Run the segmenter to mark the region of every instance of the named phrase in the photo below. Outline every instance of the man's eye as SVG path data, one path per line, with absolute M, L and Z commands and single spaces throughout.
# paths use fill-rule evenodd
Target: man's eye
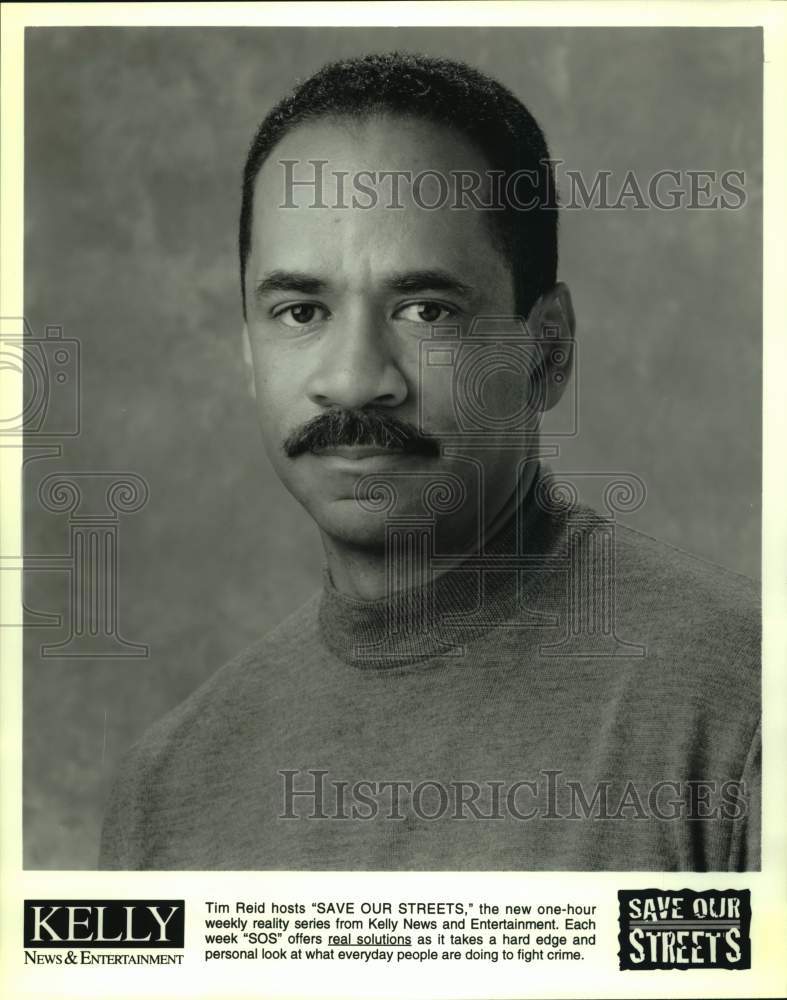
M 409 304 L 400 308 L 394 316 L 398 319 L 402 319 L 413 322 L 432 324 L 444 321 L 455 315 L 454 310 L 440 303 L 431 301 L 423 301 Z
M 325 308 L 315 303 L 300 303 L 286 307 L 274 314 L 274 318 L 279 319 L 285 326 L 295 327 L 308 325 L 320 319 L 326 318 L 328 313 Z

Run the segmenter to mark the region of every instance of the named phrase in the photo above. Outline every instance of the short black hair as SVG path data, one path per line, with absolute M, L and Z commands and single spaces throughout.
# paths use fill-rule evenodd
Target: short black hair
M 524 210 L 505 203 L 501 210 L 490 212 L 502 248 L 512 263 L 517 309 L 526 317 L 538 296 L 555 286 L 557 271 L 557 203 L 553 167 L 543 132 L 527 108 L 506 87 L 470 66 L 456 61 L 394 51 L 329 63 L 277 104 L 259 125 L 244 166 L 239 233 L 240 275 L 245 317 L 245 270 L 250 249 L 254 188 L 258 172 L 278 142 L 294 127 L 314 119 L 337 116 L 361 118 L 384 114 L 412 117 L 451 127 L 469 139 L 488 161 L 490 169 L 502 171 L 505 177 L 524 170 L 529 181 L 528 199 L 535 207 Z

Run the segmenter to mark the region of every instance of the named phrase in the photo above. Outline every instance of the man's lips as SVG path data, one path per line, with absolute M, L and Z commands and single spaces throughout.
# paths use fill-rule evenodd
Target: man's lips
M 387 448 L 371 445 L 354 445 L 350 446 L 337 446 L 318 449 L 312 453 L 319 457 L 333 457 L 355 461 L 379 457 L 396 458 L 407 454 L 406 450 L 401 448 Z

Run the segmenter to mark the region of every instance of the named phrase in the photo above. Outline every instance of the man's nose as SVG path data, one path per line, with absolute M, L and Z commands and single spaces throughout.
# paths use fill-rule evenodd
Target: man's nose
M 393 355 L 384 323 L 377 322 L 365 311 L 343 320 L 337 317 L 324 339 L 320 358 L 308 384 L 308 393 L 312 401 L 323 407 L 362 408 L 368 406 L 397 407 L 407 399 L 408 391 L 406 380 Z

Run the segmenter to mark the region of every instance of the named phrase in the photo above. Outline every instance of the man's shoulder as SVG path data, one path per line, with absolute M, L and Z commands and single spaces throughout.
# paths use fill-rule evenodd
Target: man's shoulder
M 315 641 L 319 595 L 314 595 L 311 599 L 257 641 L 244 649 L 216 671 L 184 700 L 151 726 L 131 748 L 128 755 L 135 767 L 151 764 L 167 756 L 174 745 L 181 751 L 191 744 L 209 742 L 216 733 L 228 733 L 250 713 L 263 707 L 266 700 L 297 666 L 302 664 L 310 643 Z
M 189 811 L 186 803 L 198 797 L 205 783 L 221 781 L 221 775 L 234 774 L 240 759 L 278 710 L 277 701 L 301 682 L 298 671 L 309 663 L 310 647 L 314 649 L 318 600 L 314 597 L 275 628 L 220 668 L 187 698 L 155 723 L 124 755 L 108 800 L 102 837 L 101 868 L 144 868 L 149 830 L 143 818 L 151 812 L 162 816 L 173 802 L 179 802 L 177 809 Z
M 587 655 L 618 656 L 620 665 L 640 663 L 647 667 L 645 674 L 629 668 L 627 674 L 657 693 L 683 691 L 687 697 L 718 699 L 730 697 L 759 711 L 761 614 L 759 585 L 751 579 L 595 511 L 579 503 L 564 512 L 556 555 L 564 560 L 564 569 L 553 574 L 550 596 L 560 608 L 567 602 L 568 637 L 563 644 L 567 651 L 589 648 Z
M 617 525 L 616 576 L 621 587 L 639 586 L 641 596 L 669 598 L 665 606 L 684 609 L 687 620 L 698 622 L 706 618 L 724 617 L 738 625 L 758 629 L 760 612 L 760 586 L 753 579 L 628 526 Z
M 686 669 L 698 684 L 705 678 L 714 688 L 726 686 L 758 701 L 761 633 L 760 588 L 754 580 L 632 528 L 615 524 L 615 556 L 611 566 L 609 591 L 615 611 L 615 628 L 619 627 L 621 636 L 644 645 L 652 662 L 659 661 L 672 676 Z

